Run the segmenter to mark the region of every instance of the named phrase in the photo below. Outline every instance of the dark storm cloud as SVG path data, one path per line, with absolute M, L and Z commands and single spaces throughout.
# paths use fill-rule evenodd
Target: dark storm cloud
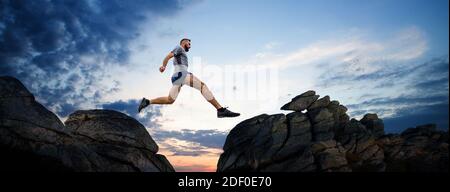
M 59 115 L 64 116 L 74 107 L 100 97 L 104 94 L 119 89 L 117 84 L 101 87 L 98 82 L 107 75 L 107 68 L 112 65 L 125 65 L 129 55 L 127 43 L 138 36 L 137 29 L 140 23 L 150 20 L 154 17 L 170 15 L 179 10 L 181 6 L 177 0 L 132 0 L 128 1 L 120 0 L 0 0 L 0 75 L 11 75 L 22 81 L 37 97 L 43 103 L 56 111 Z M 92 57 L 91 62 L 84 61 L 83 57 Z
M 414 88 L 422 90 L 431 90 L 429 91 L 436 90 L 444 90 L 449 87 L 448 86 L 449 80 L 448 76 L 440 78 L 424 81 L 414 84 L 413 87 Z
M 397 133 L 402 131 L 409 127 L 413 127 L 424 124 L 435 123 L 439 129 L 448 130 L 449 126 L 448 112 L 449 106 L 448 101 L 442 103 L 432 104 L 428 104 L 424 103 L 421 105 L 413 106 L 409 106 L 397 109 L 394 116 L 383 119 L 385 126 L 385 131 L 389 133 Z M 356 110 L 351 110 L 348 114 L 352 117 L 357 116 L 361 116 L 368 113 L 373 113 L 382 114 L 391 111 L 388 109 L 384 109 L 383 106 L 363 105 L 361 106 L 365 107 L 367 106 L 376 107 L 375 109 L 365 110 L 366 109 Z
M 206 151 L 199 150 L 191 151 L 186 151 L 186 149 L 181 149 L 177 150 L 177 148 L 171 148 L 171 151 L 174 153 L 171 155 L 176 156 L 200 156 L 208 154 L 210 154 L 210 152 Z
M 123 101 L 121 100 L 109 103 L 107 103 L 102 105 L 102 108 L 106 109 L 110 109 L 120 111 L 125 113 L 133 117 L 136 117 L 138 113 L 137 112 L 137 106 L 139 105 L 139 101 L 134 99 L 130 99 L 132 100 Z
M 394 75 L 377 75 L 369 76 L 368 75 L 366 79 L 362 78 L 355 79 L 358 80 L 377 80 L 377 78 L 383 79 L 382 83 L 381 83 L 375 87 L 381 88 L 386 87 L 390 87 L 394 86 L 397 81 L 402 80 L 403 77 L 409 76 L 406 87 L 416 93 L 408 99 L 417 99 L 425 97 L 434 97 L 437 95 L 441 95 L 441 98 L 431 98 L 433 99 L 444 100 L 448 100 L 449 78 L 449 63 L 448 56 L 442 56 L 444 57 L 434 58 L 427 62 L 407 68 L 400 68 L 393 72 L 389 72 L 389 74 L 396 74 Z M 397 98 L 398 101 L 402 101 L 406 98 Z M 375 72 L 378 73 L 383 73 L 381 72 Z
M 122 112 L 140 121 L 147 128 L 158 128 L 159 124 L 156 123 L 153 118 L 159 116 L 161 116 L 160 107 L 161 106 L 152 106 L 148 107 L 142 111 L 141 110 L 142 116 L 139 116 L 137 111 L 140 100 L 131 99 L 125 101 L 121 100 L 113 102 L 102 104 L 99 108 L 115 110 Z
M 369 109 L 356 109 L 356 110 L 351 107 L 347 106 L 347 107 L 351 109 L 348 113 L 350 117 L 361 116 L 366 115 L 364 114 L 370 113 L 383 114 L 391 111 L 388 109 L 381 108 Z M 365 107 L 367 106 L 362 106 Z
M 385 128 L 386 132 L 400 132 L 410 127 L 417 127 L 415 126 L 431 123 L 435 123 L 439 129 L 445 130 L 449 130 L 449 106 L 448 102 L 446 103 L 434 104 L 426 106 L 413 107 L 401 110 L 397 112 L 397 116 L 392 117 L 384 119 Z
M 424 92 L 439 93 L 447 93 L 448 97 L 449 81 L 449 62 L 448 57 L 444 58 L 437 58 L 427 63 L 422 71 L 415 76 L 411 83 L 409 87 L 418 91 Z
M 445 130 L 449 130 L 449 106 L 448 101 L 440 103 L 423 103 L 418 105 L 414 105 L 403 107 L 399 107 L 395 109 L 395 115 L 389 117 L 383 118 L 385 126 L 385 131 L 388 133 L 397 133 L 402 131 L 410 127 L 414 127 L 420 125 L 432 123 L 436 124 L 439 129 Z M 369 113 L 383 114 L 393 112 L 384 106 L 370 105 L 360 105 L 364 107 L 370 106 L 375 108 L 367 109 L 353 109 L 350 107 L 349 115 L 352 117 L 359 116 Z
M 449 129 L 449 123 L 448 113 L 449 107 L 449 99 L 448 94 L 445 94 L 432 96 L 425 94 L 419 97 L 402 96 L 394 98 L 389 98 L 387 97 L 370 99 L 357 104 L 347 105 L 349 109 L 349 115 L 353 117 L 356 116 L 361 116 L 368 113 L 373 113 L 382 114 L 390 112 L 390 109 L 395 108 L 395 113 L 392 117 L 384 118 L 385 128 L 386 132 L 400 132 L 409 127 L 414 127 L 422 124 L 435 123 L 441 129 Z M 365 109 L 369 107 L 371 109 Z
M 361 108 L 365 106 L 385 106 L 406 105 L 410 105 L 427 104 L 435 102 L 447 102 L 448 100 L 448 95 L 440 95 L 430 96 L 426 94 L 423 94 L 425 95 L 412 97 L 406 95 L 393 98 L 389 97 L 381 97 L 372 99 L 356 104 L 347 105 L 347 107 L 352 108 Z

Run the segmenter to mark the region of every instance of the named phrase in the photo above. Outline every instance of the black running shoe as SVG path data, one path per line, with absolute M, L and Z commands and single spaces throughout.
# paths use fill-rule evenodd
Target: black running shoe
M 150 103 L 150 101 L 148 99 L 144 98 L 143 98 L 139 106 L 138 111 L 140 113 L 142 109 L 143 109 L 149 105 Z
M 218 118 L 231 117 L 236 117 L 240 115 L 240 113 L 236 113 L 231 111 L 226 108 L 228 107 L 224 108 L 223 107 L 217 110 L 217 116 Z

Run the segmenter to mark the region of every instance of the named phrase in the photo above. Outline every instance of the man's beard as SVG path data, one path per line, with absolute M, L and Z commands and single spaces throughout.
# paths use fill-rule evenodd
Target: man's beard
M 185 46 L 184 49 L 187 53 L 188 52 L 190 48 L 189 48 Z

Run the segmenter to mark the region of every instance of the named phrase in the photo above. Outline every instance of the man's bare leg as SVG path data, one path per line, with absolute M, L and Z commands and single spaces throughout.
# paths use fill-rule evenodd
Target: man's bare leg
M 155 98 L 150 100 L 150 103 L 153 104 L 173 104 L 175 101 L 180 91 L 182 86 L 180 85 L 173 85 L 169 92 L 169 96 Z
M 153 104 L 173 104 L 175 100 L 173 99 L 169 96 L 164 96 L 166 97 L 160 97 L 153 99 L 150 100 L 150 103 Z
M 194 88 L 200 91 L 204 98 L 210 103 L 217 109 L 221 109 L 222 107 L 218 102 L 205 84 L 200 80 L 193 75 L 191 74 L 190 74 L 186 77 L 185 82 L 185 84 L 189 85 L 189 86 Z
M 187 84 L 192 87 L 200 91 L 203 97 L 217 109 L 217 117 L 221 118 L 224 117 L 235 117 L 241 115 L 238 113 L 236 113 L 222 107 L 217 101 L 205 83 L 204 83 L 193 75 L 189 74 L 185 80 L 185 84 Z
M 149 100 L 145 98 L 143 98 L 138 108 L 138 112 L 139 112 L 143 109 L 151 104 L 173 104 L 175 101 L 180 91 L 181 87 L 181 85 L 173 85 L 169 93 L 169 96 L 161 97 L 159 97 Z
M 168 96 L 164 97 L 160 97 L 153 99 L 149 100 L 145 98 L 143 98 L 138 108 L 138 112 L 140 113 L 142 109 L 143 109 L 150 105 L 151 104 L 170 104 L 174 103 L 175 100 L 170 97 L 171 96 Z
M 212 93 L 206 85 L 205 83 L 204 83 L 193 75 L 189 74 L 186 79 L 185 85 L 186 84 L 200 91 L 203 97 L 216 108 L 217 112 L 217 116 L 220 118 L 225 117 L 235 117 L 240 115 L 239 113 L 235 113 L 227 109 L 222 107 L 215 98 Z
M 212 104 L 216 109 L 218 109 L 222 108 L 222 107 L 215 98 L 208 101 L 208 102 Z

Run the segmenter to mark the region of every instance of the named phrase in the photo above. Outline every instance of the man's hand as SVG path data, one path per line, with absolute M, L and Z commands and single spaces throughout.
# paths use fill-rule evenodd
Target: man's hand
M 165 71 L 166 67 L 165 66 L 161 66 L 159 69 L 159 70 L 161 73 Z

